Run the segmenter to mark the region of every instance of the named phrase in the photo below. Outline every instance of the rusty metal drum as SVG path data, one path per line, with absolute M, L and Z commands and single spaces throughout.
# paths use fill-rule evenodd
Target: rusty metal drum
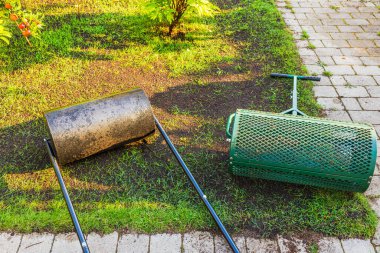
M 149 100 L 142 89 L 135 89 L 130 91 L 123 93 L 67 107 L 60 108 L 49 111 L 44 114 L 48 128 L 56 158 L 60 164 L 64 164 L 78 160 L 111 148 L 147 137 L 155 131 L 154 117 Z

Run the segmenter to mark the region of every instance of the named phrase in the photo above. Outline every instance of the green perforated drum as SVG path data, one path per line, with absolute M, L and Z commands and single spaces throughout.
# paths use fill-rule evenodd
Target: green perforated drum
M 370 183 L 375 169 L 377 148 L 375 130 L 371 125 L 367 124 L 336 121 L 325 119 L 302 116 L 298 116 L 238 109 L 235 114 L 231 114 L 227 127 L 227 135 L 231 140 L 229 169 L 235 175 L 309 185 L 348 191 L 363 192 L 367 189 Z

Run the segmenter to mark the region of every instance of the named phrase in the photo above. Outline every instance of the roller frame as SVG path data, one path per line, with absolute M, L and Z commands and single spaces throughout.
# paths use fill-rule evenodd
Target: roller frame
M 83 233 L 78 219 L 73 206 L 66 187 L 61 173 L 60 171 L 60 167 L 58 163 L 48 139 L 44 139 L 49 157 L 53 166 L 56 175 L 63 195 L 72 221 L 76 231 L 76 233 L 80 242 L 80 244 L 83 253 L 90 253 L 90 251 L 87 243 Z
M 152 114 L 153 115 L 155 124 L 158 129 L 163 137 L 166 143 L 175 157 L 190 181 L 205 205 L 212 216 L 218 227 L 234 253 L 240 253 L 235 243 L 232 238 L 227 231 L 223 224 L 205 195 L 180 155 L 156 117 Z M 71 201 L 66 187 L 62 176 L 60 171 L 60 167 L 54 154 L 52 146 L 47 139 L 44 139 L 47 149 L 49 157 L 54 168 L 55 173 L 58 179 L 60 187 L 66 203 L 67 207 L 78 237 L 83 253 L 89 253 L 90 251 L 88 245 L 84 236 L 78 219 Z

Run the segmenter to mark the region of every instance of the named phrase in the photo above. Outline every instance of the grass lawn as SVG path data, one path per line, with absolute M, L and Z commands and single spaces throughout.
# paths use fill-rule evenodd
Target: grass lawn
M 248 232 L 263 236 L 297 233 L 314 233 L 335 236 L 352 236 L 369 237 L 374 233 L 377 221 L 363 194 L 339 192 L 263 180 L 255 180 L 233 176 L 227 171 L 228 148 L 224 133 L 226 118 L 238 108 L 243 108 L 279 112 L 290 107 L 291 80 L 269 79 L 270 72 L 305 73 L 290 34 L 271 0 L 233 0 L 217 2 L 222 11 L 214 18 L 188 19 L 181 29 L 185 34 L 185 38 L 169 39 L 162 36 L 162 29 L 155 27 L 145 14 L 143 7 L 144 1 L 136 0 L 114 1 L 101 0 L 68 2 L 63 0 L 38 1 L 24 0 L 26 7 L 42 12 L 45 16 L 45 27 L 41 41 L 33 40 L 33 48 L 28 48 L 24 40 L 15 40 L 11 46 L 1 48 L 0 107 L 0 229 L 20 232 L 43 231 L 60 232 L 74 230 L 42 140 L 47 134 L 41 114 L 47 110 L 139 87 L 143 88 L 149 96 L 155 113 L 182 154 L 184 159 L 228 229 L 235 232 Z M 104 232 L 130 230 L 149 233 L 167 231 L 216 230 L 216 226 L 158 133 L 144 141 L 64 166 L 63 172 L 71 197 L 84 230 Z M 320 111 L 313 97 L 311 83 L 303 82 L 299 88 L 301 109 L 311 115 L 318 115 Z

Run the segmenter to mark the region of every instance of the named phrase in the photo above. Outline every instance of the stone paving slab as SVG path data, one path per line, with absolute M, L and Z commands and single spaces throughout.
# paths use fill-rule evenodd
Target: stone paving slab
M 365 87 L 359 86 L 338 86 L 336 87 L 335 87 L 340 97 L 369 97 L 369 95 Z
M 367 90 L 371 97 L 379 97 L 380 99 L 380 86 L 370 86 L 365 88 L 367 89 Z
M 346 111 L 325 111 L 326 115 L 327 118 L 342 121 L 351 121 L 351 119 L 349 115 Z
M 347 85 L 347 82 L 343 76 L 339 76 L 335 75 L 336 76 L 333 76 L 329 78 L 333 86 Z
M 22 236 L 19 234 L 1 233 L 0 234 L 0 252 L 7 253 L 16 253 L 20 245 L 21 239 Z
M 317 100 L 320 105 L 326 110 L 344 110 L 344 107 L 341 100 L 337 98 L 318 98 Z
M 344 253 L 340 240 L 336 238 L 324 238 L 318 242 L 318 245 L 319 253 Z
M 314 92 L 316 97 L 338 97 L 338 95 L 334 87 L 328 86 L 314 86 L 313 89 Z
M 212 235 L 210 233 L 206 232 L 191 232 L 193 233 L 188 233 L 184 234 L 183 243 L 183 245 L 184 253 L 213 253 L 214 251 L 214 239 Z
M 87 237 L 87 242 L 91 253 L 97 253 L 112 252 L 116 252 L 117 243 L 118 239 L 118 234 L 117 232 L 113 232 L 113 233 L 101 236 L 101 235 L 94 233 L 90 233 Z
M 54 235 L 52 234 L 45 233 L 43 234 L 33 233 L 31 234 L 27 234 L 22 236 L 21 242 L 20 249 L 19 247 L 18 253 L 50 253 L 52 246 Z
M 376 246 L 380 246 L 380 222 L 377 226 L 375 235 L 373 237 L 371 242 Z
M 376 253 L 374 248 L 370 241 L 369 240 L 351 239 L 347 239 L 341 241 L 345 253 Z
M 303 241 L 296 238 L 291 238 L 289 239 L 278 236 L 278 242 L 279 248 L 281 253 L 291 253 L 295 252 L 300 253 L 307 253 L 307 249 L 306 245 Z
M 370 123 L 376 125 L 376 124 L 380 124 L 380 111 L 348 111 L 349 114 L 353 121 L 357 122 L 361 122 Z
M 376 131 L 379 137 L 380 137 L 380 125 L 374 125 Z M 380 150 L 377 151 L 380 153 Z
M 69 233 L 67 234 L 59 234 L 55 236 L 52 247 L 51 253 L 82 253 L 82 250 L 77 235 L 74 233 Z
M 353 76 L 345 75 L 344 78 L 346 81 L 348 85 L 368 86 L 376 86 L 378 85 L 374 78 L 371 76 L 365 76 L 357 75 Z M 371 95 L 373 94 L 367 89 L 368 93 Z
M 247 252 L 250 253 L 277 253 L 279 252 L 279 248 L 276 240 L 262 239 L 249 238 L 251 237 L 247 238 L 246 237 Z
M 117 247 L 117 252 L 120 253 L 148 253 L 149 249 L 149 237 L 148 235 L 140 234 L 125 234 L 127 235 L 122 235 L 119 240 Z
M 380 196 L 380 177 L 378 176 L 373 176 L 370 186 L 365 193 L 366 196 L 377 197 L 375 196 Z
M 215 252 L 222 253 L 228 253 L 232 252 L 226 241 L 223 237 L 219 236 L 215 236 Z M 236 245 L 241 253 L 247 253 L 245 237 L 233 237 L 233 239 Z
M 358 100 L 361 106 L 364 110 L 370 111 L 374 111 L 379 110 L 380 106 L 380 98 L 359 98 Z
M 369 201 L 370 204 L 372 208 L 375 212 L 378 218 L 379 217 L 380 219 L 380 199 L 378 198 L 371 198 Z
M 362 109 L 358 101 L 357 102 L 357 98 L 341 98 L 341 100 L 343 103 L 346 110 L 362 110 Z
M 179 234 L 157 234 L 151 236 L 150 245 L 150 253 L 176 253 L 181 252 L 181 235 Z

